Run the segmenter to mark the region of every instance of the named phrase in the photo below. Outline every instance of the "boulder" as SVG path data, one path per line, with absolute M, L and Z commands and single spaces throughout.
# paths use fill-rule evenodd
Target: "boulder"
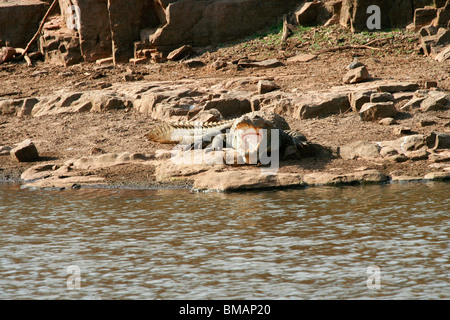
M 315 0 L 314 1 L 303 3 L 296 12 L 294 12 L 295 19 L 298 25 L 306 26 L 310 26 L 319 24 L 323 24 L 331 18 L 333 14 L 331 11 L 337 11 L 334 6 L 328 4 L 328 9 L 323 2 Z
M 348 111 L 350 107 L 348 99 L 348 95 L 344 93 L 325 93 L 318 96 L 313 96 L 295 101 L 295 105 L 291 107 L 293 111 L 292 114 L 295 118 L 306 119 L 328 116 L 334 114 L 339 114 Z
M 136 153 L 124 152 L 119 154 L 113 153 L 107 153 L 98 155 L 83 157 L 73 160 L 73 164 L 72 166 L 74 170 L 82 170 L 103 168 L 117 165 L 126 163 L 141 162 L 145 161 L 149 159 L 148 157 L 141 153 Z
M 410 160 L 415 161 L 424 160 L 428 159 L 429 154 L 426 149 L 422 149 L 418 150 L 409 152 L 405 152 L 405 156 L 407 156 Z
M 388 93 L 406 92 L 415 91 L 419 89 L 419 84 L 410 82 L 391 82 L 393 83 L 386 84 L 382 84 L 378 86 L 377 87 L 377 91 L 380 92 L 390 92 Z
M 353 84 L 366 81 L 370 79 L 371 79 L 371 77 L 368 71 L 367 67 L 363 66 L 353 69 L 351 69 L 345 74 L 343 78 L 343 82 L 346 84 Z
M 429 6 L 424 8 L 416 9 L 414 13 L 414 22 L 415 30 L 419 30 L 422 27 L 430 24 L 437 16 L 437 9 L 438 8 Z
M 450 180 L 450 172 L 446 171 L 442 172 L 432 172 L 425 175 L 424 178 L 425 180 L 440 181 L 445 181 Z
M 378 120 L 383 118 L 390 117 L 395 118 L 398 112 L 393 102 L 385 102 L 383 103 L 368 103 L 364 104 L 359 112 L 361 120 L 366 121 L 371 121 Z
M 183 61 L 183 65 L 188 68 L 200 68 L 205 66 L 207 64 L 202 61 L 203 60 L 197 59 L 188 59 L 190 60 Z
M 393 0 L 342 0 L 341 18 L 340 21 L 341 25 L 351 28 L 352 32 L 370 31 L 367 26 L 367 20 L 370 15 L 367 12 L 367 8 L 372 5 L 377 5 L 381 11 L 381 29 L 405 27 L 413 21 L 413 14 L 415 7 L 415 1 Z
M 411 110 L 420 108 L 421 104 L 426 98 L 427 97 L 414 97 L 403 106 L 401 108 L 402 111 L 411 111 Z
M 448 134 L 436 132 L 432 132 L 426 139 L 427 146 L 431 149 L 435 150 L 442 149 L 450 149 L 450 135 Z
M 430 91 L 427 98 L 422 101 L 421 103 L 420 110 L 423 112 L 433 111 L 446 110 L 450 109 L 450 95 L 444 92 L 436 91 Z
M 275 82 L 267 80 L 260 80 L 258 83 L 258 88 L 257 86 L 258 92 L 258 94 L 264 94 L 272 91 L 277 90 L 280 88 Z
M 304 175 L 303 180 L 307 185 L 349 185 L 360 184 L 381 183 L 389 181 L 387 180 L 390 178 L 378 170 L 371 169 L 367 170 L 359 171 L 353 173 L 345 174 L 340 175 L 323 172 L 312 173 Z
M 223 94 L 220 98 L 213 99 L 209 101 L 204 105 L 203 110 L 217 109 L 223 117 L 238 116 L 252 111 L 251 106 L 249 99 L 244 96 L 243 97 L 239 97 L 236 95 Z
M 349 94 L 349 99 L 350 105 L 353 111 L 358 112 L 365 103 L 369 103 L 370 101 L 371 96 L 373 92 L 371 91 L 365 92 L 367 91 L 356 91 L 358 92 L 353 92 Z
M 44 16 L 49 6 L 47 2 L 36 0 L 31 1 L 0 1 L 0 43 L 7 44 L 8 42 L 11 47 L 20 48 L 24 48 L 34 35 L 40 24 L 41 20 Z
M 265 0 L 245 0 L 239 1 L 218 0 L 214 1 L 159 1 L 158 14 L 161 25 L 150 38 L 150 45 L 157 47 L 162 51 L 169 52 L 183 44 L 195 46 L 204 46 L 213 45 L 244 37 L 275 23 L 284 14 L 292 10 L 298 5 L 298 1 L 292 0 L 279 1 Z
M 394 97 L 391 93 L 387 92 L 382 92 L 384 93 L 375 93 L 371 94 L 370 98 L 370 102 L 372 103 L 387 102 L 393 102 L 395 101 Z
M 216 172 L 215 170 L 211 170 L 198 176 L 195 180 L 193 186 L 193 191 L 220 191 L 224 192 L 252 190 L 259 189 L 273 189 L 291 187 L 304 187 L 305 185 L 302 180 L 302 176 L 298 174 L 284 173 L 279 173 L 270 175 L 262 174 L 261 170 L 257 169 L 255 170 L 235 171 Z
M 444 6 L 440 7 L 436 3 L 436 7 L 440 9 L 437 10 L 437 15 L 436 20 L 432 23 L 436 26 L 439 27 L 450 28 L 450 1 L 448 0 L 447 0 Z
M 16 49 L 12 47 L 4 47 L 0 48 L 0 64 L 6 62 L 10 61 L 16 53 Z
M 37 149 L 33 142 L 29 139 L 26 139 L 10 151 L 10 154 L 13 159 L 19 162 L 31 162 L 38 161 L 40 157 L 39 156 Z
M 442 62 L 450 60 L 450 45 L 447 46 L 447 47 L 435 56 L 435 60 L 439 62 Z
M 361 141 L 357 141 L 341 147 L 340 146 L 339 153 L 342 159 L 351 160 L 360 158 L 365 159 L 372 159 L 380 157 L 380 147 L 376 143 Z
M 179 60 L 189 55 L 192 51 L 192 46 L 188 45 L 184 45 L 174 50 L 168 54 L 167 59 L 170 60 Z

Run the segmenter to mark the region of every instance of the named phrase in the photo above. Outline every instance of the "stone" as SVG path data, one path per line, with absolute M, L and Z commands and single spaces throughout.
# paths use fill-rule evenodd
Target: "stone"
M 438 84 L 437 81 L 425 81 L 424 85 L 425 87 L 425 88 L 429 89 L 433 88 L 437 88 Z
M 106 4 L 107 8 L 108 18 L 107 23 L 109 24 L 112 49 L 112 53 L 114 60 L 114 64 L 121 63 L 127 63 L 132 58 L 136 58 L 134 51 L 135 49 L 134 44 L 136 40 L 140 40 L 140 31 L 143 29 L 156 28 L 160 23 L 156 13 L 154 4 L 150 1 L 134 0 L 129 0 L 125 2 L 122 0 L 108 0 Z M 90 7 L 96 7 L 91 4 Z
M 297 55 L 296 55 L 287 59 L 287 62 L 290 63 L 304 62 L 308 62 L 318 57 L 316 56 L 318 55 L 310 54 L 299 54 Z
M 379 152 L 382 157 L 387 157 L 397 155 L 399 154 L 397 150 L 395 148 L 389 147 L 384 147 L 380 149 L 380 152 Z
M 431 149 L 435 150 L 438 149 L 450 149 L 450 134 L 436 132 L 432 132 L 426 139 L 427 146 Z
M 405 135 L 411 135 L 412 133 L 411 128 L 407 127 L 395 127 L 393 131 L 394 135 L 400 136 Z
M 0 50 L 0 64 L 6 62 L 10 61 L 16 53 L 16 52 L 15 48 L 11 47 L 2 47 Z
M 440 9 L 437 10 L 437 16 L 435 22 L 434 20 L 434 25 L 437 25 L 435 26 L 440 27 L 449 28 L 450 14 L 450 2 L 447 0 L 447 1 L 444 6 L 441 7 L 435 6 Z
M 102 65 L 100 66 L 106 65 L 110 65 L 114 63 L 114 61 L 113 57 L 106 57 L 108 58 L 97 59 L 95 63 L 98 65 Z
M 222 120 L 222 115 L 217 109 L 213 108 L 212 109 L 201 111 L 194 116 L 190 119 L 191 121 L 210 122 L 218 122 Z
M 340 21 L 341 25 L 351 28 L 351 32 L 374 31 L 369 29 L 368 30 L 367 20 L 370 15 L 367 12 L 367 8 L 372 5 L 377 5 L 381 11 L 381 29 L 398 28 L 405 27 L 413 21 L 414 1 L 395 0 L 344 0 L 342 2 L 341 17 Z
M 425 97 L 417 97 L 413 98 L 400 108 L 403 111 L 411 111 L 411 110 L 420 108 L 421 103 L 427 98 Z
M 223 68 L 227 67 L 228 64 L 227 61 L 221 58 L 219 58 L 211 64 L 212 69 L 217 70 L 223 69 Z
M 420 120 L 419 125 L 420 123 L 421 128 L 422 127 L 432 126 L 438 124 L 435 121 L 431 120 Z
M 52 176 L 34 181 L 25 183 L 23 187 L 38 188 L 46 188 L 69 189 L 74 189 L 78 188 L 82 186 L 97 186 L 106 185 L 105 181 L 104 183 L 105 178 L 93 175 L 85 176 L 82 175 L 78 176 L 75 175 L 71 176 L 67 176 L 63 175 L 61 176 Z
M 204 62 L 199 59 L 191 59 L 189 60 L 183 61 L 183 65 L 189 68 L 200 68 L 205 66 L 206 64 Z
M 395 155 L 387 156 L 386 155 L 385 159 L 392 162 L 401 163 L 409 160 L 409 159 L 406 155 L 402 154 L 393 154 Z
M 372 78 L 371 77 L 369 73 L 367 68 L 364 66 L 362 66 L 355 69 L 351 69 L 345 74 L 343 78 L 343 82 L 346 84 L 353 84 L 363 82 L 368 80 Z
M 44 16 L 48 8 L 48 4 L 42 1 L 37 0 L 33 1 L 0 1 L 0 43 L 9 43 L 10 47 L 21 48 L 25 48 L 27 44 L 34 35 L 40 24 L 41 20 Z
M 312 173 L 304 175 L 303 180 L 307 185 L 330 185 L 334 186 L 339 185 L 369 184 L 374 183 L 382 183 L 388 181 L 389 177 L 377 170 L 372 169 L 368 170 L 359 171 L 352 173 L 340 175 L 323 172 Z
M 106 94 L 102 95 L 96 96 L 93 99 L 92 103 L 92 107 L 90 111 L 95 112 L 101 112 L 109 110 L 125 109 L 127 107 L 127 103 L 122 99 L 121 98 L 114 95 Z
M 450 60 L 450 46 L 449 44 L 446 48 L 436 55 L 434 59 L 439 62 L 442 62 Z
M 48 164 L 39 164 L 31 167 L 24 171 L 21 175 L 21 179 L 24 181 L 29 181 L 41 179 L 49 177 L 53 175 L 53 169 L 55 168 L 56 164 L 52 163 Z
M 431 25 L 428 25 L 423 27 L 419 30 L 419 34 L 421 37 L 432 36 L 436 34 L 437 34 L 437 28 L 435 26 Z
M 201 47 L 215 45 L 254 34 L 259 30 L 276 23 L 283 15 L 295 9 L 298 4 L 296 0 L 275 1 L 271 0 L 251 0 L 239 1 L 217 0 L 215 1 L 158 1 L 156 7 L 160 23 L 156 31 L 150 36 L 149 44 L 166 52 L 177 48 L 182 44 L 192 45 L 194 47 Z
M 294 118 L 305 119 L 318 118 L 328 116 L 334 114 L 339 114 L 349 111 L 350 107 L 348 99 L 348 95 L 344 93 L 326 93 L 320 95 L 316 97 L 310 97 L 305 100 L 301 99 L 295 102 L 295 106 L 290 108 L 293 110 L 292 115 Z
M 223 192 L 238 191 L 282 188 L 293 187 L 297 188 L 305 186 L 301 175 L 297 174 L 284 173 L 270 174 L 262 174 L 262 170 L 258 169 L 256 170 L 246 170 L 244 175 L 242 171 L 233 171 L 217 172 L 213 170 L 209 171 L 198 176 L 195 180 L 193 186 L 193 191 L 219 191 Z
M 434 163 L 446 163 L 450 162 L 450 151 L 439 152 L 433 151 L 429 156 L 429 160 Z M 449 165 L 450 167 L 450 164 L 448 164 Z
M 9 155 L 10 155 L 10 151 L 14 148 L 7 146 L 0 146 L 0 156 Z
M 266 59 L 268 60 L 258 61 L 239 61 L 238 64 L 240 67 L 247 68 L 259 67 L 260 68 L 273 68 L 283 66 L 285 65 L 282 62 L 277 59 Z
M 340 146 L 339 153 L 340 157 L 347 160 L 351 160 L 360 158 L 365 159 L 372 159 L 380 157 L 380 147 L 376 143 L 361 141 L 357 141 L 341 147 Z
M 424 8 L 416 9 L 414 13 L 414 25 L 417 31 L 418 30 L 424 26 L 431 24 L 431 23 L 437 16 L 437 9 L 434 7 L 429 6 Z
M 398 112 L 393 102 L 384 102 L 382 103 L 368 103 L 364 104 L 359 112 L 360 119 L 364 121 L 371 121 L 378 120 L 383 118 L 390 117 L 395 118 Z
M 380 93 L 375 93 L 371 94 L 370 98 L 370 102 L 372 103 L 385 102 L 393 102 L 395 101 L 394 97 L 391 93 L 387 92 L 384 92 Z
M 414 96 L 414 92 L 398 92 L 393 94 L 394 101 L 399 102 L 406 100 L 411 100 Z
M 267 80 L 260 80 L 258 83 L 258 88 L 257 86 L 258 92 L 258 94 L 264 94 L 272 91 L 277 90 L 280 88 L 275 82 Z
M 184 45 L 174 50 L 168 54 L 167 59 L 170 60 L 178 60 L 183 58 L 191 54 L 192 50 L 192 46 L 188 45 Z
M 332 13 L 328 11 L 323 2 L 315 0 L 313 1 L 304 3 L 296 12 L 294 12 L 295 19 L 298 25 L 306 26 L 310 26 L 320 24 L 324 24 L 327 20 L 331 18 Z
M 379 124 L 382 125 L 391 125 L 396 124 L 396 120 L 394 118 L 388 117 L 386 118 L 384 118 L 379 121 Z
M 423 179 L 423 177 L 419 176 L 413 176 L 395 175 L 391 175 L 391 181 L 396 182 L 403 182 L 422 181 Z
M 137 162 L 141 163 L 146 161 L 147 157 L 140 153 L 136 153 L 124 152 L 119 154 L 115 153 L 106 153 L 98 155 L 84 157 L 74 160 L 72 166 L 74 170 L 86 170 L 102 168 L 118 165 L 126 163 L 133 163 Z
M 16 114 L 24 102 L 24 99 L 9 99 L 1 101 L 0 102 L 0 114 L 7 115 L 12 115 Z
M 420 107 L 420 111 L 424 112 L 433 111 L 447 110 L 450 109 L 450 94 L 444 93 L 446 92 L 434 91 L 430 91 L 430 92 L 427 98 L 423 100 Z
M 423 149 L 419 150 L 409 152 L 406 152 L 405 155 L 406 156 L 411 160 L 413 161 L 426 160 L 428 159 L 429 154 L 426 149 Z
M 401 144 L 400 145 L 400 150 L 405 151 L 410 151 L 419 150 L 423 148 L 427 148 L 427 144 L 424 136 L 420 134 L 417 134 L 413 135 L 407 136 L 396 141 Z
M 237 97 L 225 95 L 219 98 L 210 100 L 204 105 L 203 110 L 216 109 L 225 117 L 238 116 L 246 113 L 251 112 L 251 105 L 249 100 L 245 98 L 239 98 Z
M 353 92 L 349 94 L 349 102 L 351 107 L 354 112 L 359 112 L 362 106 L 366 103 L 370 102 L 370 98 L 372 93 L 374 93 L 370 91 L 368 92 L 362 92 L 356 91 L 358 92 Z
M 380 92 L 387 92 L 391 93 L 404 92 L 415 91 L 419 89 L 419 84 L 415 83 L 407 82 L 392 82 L 394 83 L 380 85 L 377 87 L 377 91 Z
M 32 162 L 37 161 L 40 159 L 37 148 L 34 144 L 30 139 L 26 139 L 10 151 L 10 154 L 13 159 L 19 162 Z
M 425 175 L 424 178 L 425 180 L 438 181 L 445 181 L 450 180 L 450 172 L 446 171 L 442 172 L 432 172 Z

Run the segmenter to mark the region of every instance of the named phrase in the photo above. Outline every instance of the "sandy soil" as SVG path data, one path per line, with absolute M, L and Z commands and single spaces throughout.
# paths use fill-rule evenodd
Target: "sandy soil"
M 176 62 L 132 66 L 123 65 L 112 68 L 100 68 L 96 65 L 85 63 L 65 68 L 38 62 L 31 68 L 22 63 L 8 63 L 0 65 L 0 98 L 14 98 L 44 95 L 63 88 L 82 90 L 97 89 L 119 82 L 125 82 L 124 75 L 131 70 L 144 81 L 191 79 L 215 79 L 219 81 L 230 79 L 253 77 L 273 78 L 283 91 L 289 92 L 293 90 L 305 91 L 324 89 L 342 84 L 342 77 L 354 54 L 361 55 L 360 60 L 365 63 L 373 78 L 416 81 L 437 81 L 438 87 L 444 90 L 450 90 L 450 63 L 441 63 L 407 50 L 393 50 L 388 44 L 379 51 L 365 50 L 347 50 L 320 54 L 316 59 L 306 63 L 289 64 L 273 69 L 241 69 L 232 67 L 216 70 L 208 66 L 220 57 L 230 61 L 247 56 L 253 59 L 276 58 L 283 60 L 297 53 L 310 52 L 303 47 L 294 46 L 291 41 L 288 47 L 272 46 L 256 49 L 250 41 L 229 45 L 218 49 L 204 48 L 198 50 L 198 57 L 208 65 L 198 69 L 189 69 Z M 13 145 L 29 138 L 33 140 L 44 160 L 65 160 L 88 155 L 94 146 L 108 152 L 137 152 L 151 154 L 157 149 L 170 148 L 147 140 L 144 136 L 155 122 L 147 116 L 130 111 L 120 110 L 100 114 L 92 113 L 69 114 L 36 118 L 31 117 L 19 118 L 12 116 L 0 115 L 0 145 Z M 398 139 L 393 131 L 394 127 L 359 121 L 358 114 L 348 113 L 320 119 L 301 120 L 287 119 L 292 128 L 301 131 L 311 141 L 328 146 L 340 146 L 357 140 L 378 141 Z M 322 170 L 340 173 L 361 167 L 376 168 L 386 173 L 394 171 L 408 175 L 422 175 L 430 170 L 428 161 L 409 161 L 402 163 L 372 162 L 361 160 L 345 161 L 341 159 L 326 160 L 310 159 L 282 163 L 281 172 L 308 172 Z M 111 184 L 141 186 L 156 185 L 153 168 L 136 165 L 114 167 L 95 172 L 106 177 Z M 425 113 L 411 113 L 398 119 L 398 126 L 408 126 L 415 132 L 426 134 L 435 131 L 449 133 L 450 111 Z M 0 156 L 0 179 L 17 180 L 22 171 L 36 163 L 16 163 L 8 156 Z M 437 124 L 421 128 L 419 121 L 423 119 L 434 120 Z M 255 84 L 239 83 L 240 89 L 255 91 Z M 413 47 L 410 41 L 405 40 L 397 45 L 404 49 Z

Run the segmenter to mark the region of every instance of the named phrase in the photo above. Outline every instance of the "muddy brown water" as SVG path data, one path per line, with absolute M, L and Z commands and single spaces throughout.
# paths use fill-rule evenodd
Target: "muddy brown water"
M 0 298 L 5 299 L 446 299 L 450 298 L 449 271 L 450 183 L 417 183 L 340 187 L 326 187 L 291 190 L 221 194 L 217 193 L 196 194 L 185 190 L 133 190 L 119 189 L 39 190 L 22 189 L 18 184 L 4 183 L 0 185 Z

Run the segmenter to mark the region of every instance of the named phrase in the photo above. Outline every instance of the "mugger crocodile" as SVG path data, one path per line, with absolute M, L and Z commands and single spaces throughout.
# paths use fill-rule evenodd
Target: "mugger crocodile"
M 238 118 L 217 122 L 187 122 L 169 123 L 165 122 L 154 127 L 146 136 L 150 140 L 162 143 L 176 143 L 184 146 L 184 150 L 199 148 L 211 148 L 214 150 L 221 150 L 224 146 L 235 150 L 243 157 L 245 164 L 255 164 L 261 162 L 261 157 L 266 153 L 279 152 L 279 158 L 284 159 L 292 155 L 299 157 L 299 151 L 308 144 L 307 140 L 304 135 L 296 131 L 290 129 L 289 125 L 283 117 L 275 113 L 260 111 L 257 111 L 245 114 Z

